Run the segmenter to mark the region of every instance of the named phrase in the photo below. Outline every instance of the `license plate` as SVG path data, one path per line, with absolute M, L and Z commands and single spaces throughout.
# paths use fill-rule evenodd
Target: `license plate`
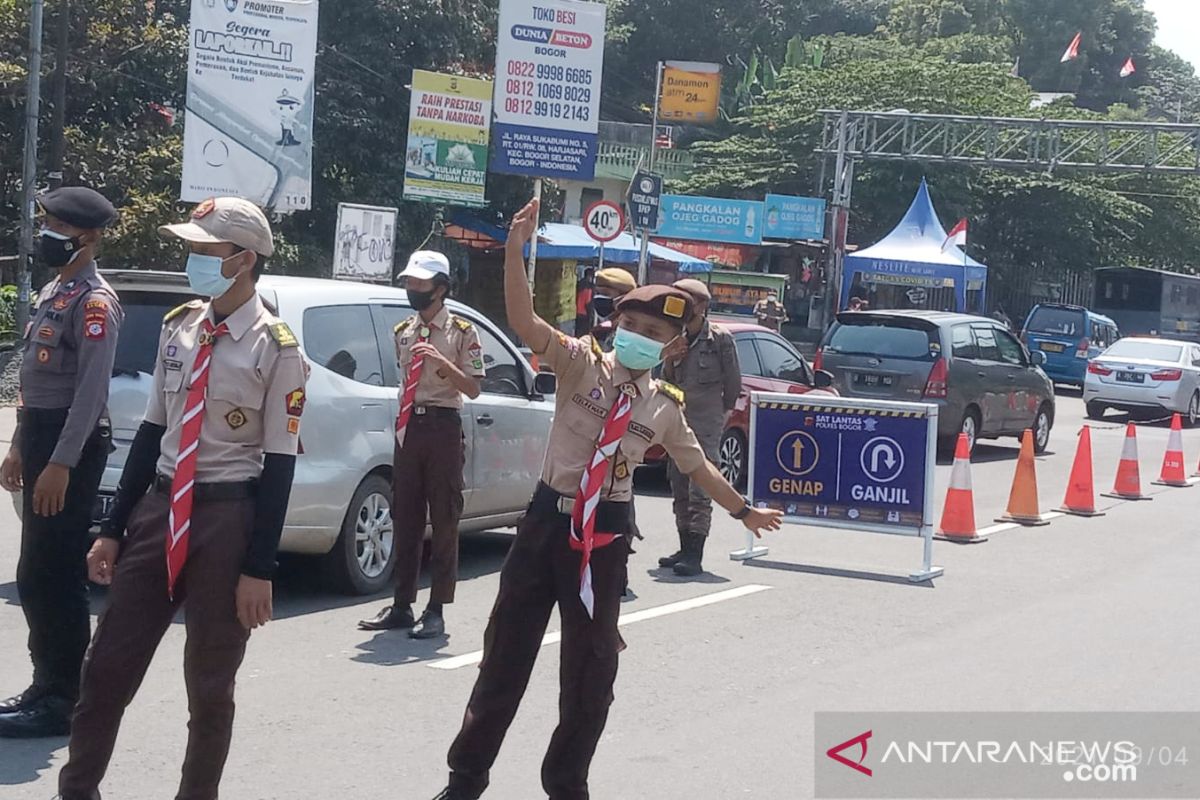
M 93 522 L 99 522 L 108 517 L 111 512 L 113 503 L 114 497 L 110 495 L 98 495 L 94 504 L 93 517 Z
M 870 387 L 891 387 L 895 379 L 891 376 L 885 376 L 870 374 L 860 374 L 856 376 L 856 383 L 863 386 Z
M 1040 348 L 1044 351 L 1058 353 L 1064 352 L 1065 346 L 1059 343 L 1049 342 L 1044 342 L 1040 344 Z
M 1117 374 L 1117 380 L 1121 382 L 1138 383 L 1145 383 L 1145 375 L 1141 373 L 1126 372 L 1118 371 Z

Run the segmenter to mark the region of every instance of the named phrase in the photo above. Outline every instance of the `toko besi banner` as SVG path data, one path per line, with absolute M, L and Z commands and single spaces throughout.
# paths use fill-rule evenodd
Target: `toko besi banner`
M 334 268 L 333 273 L 335 278 L 375 282 L 390 282 L 392 276 L 397 209 L 393 208 L 340 203 L 338 207 Z
M 714 63 L 675 61 L 666 61 L 663 70 L 659 103 L 659 119 L 699 124 L 713 123 L 718 118 L 721 83 L 720 65 Z
M 283 213 L 310 209 L 315 56 L 317 43 L 318 0 L 192 0 L 191 14 L 181 200 L 194 203 L 213 196 L 234 195 Z
M 603 3 L 568 0 L 501 0 L 497 38 L 494 107 L 495 112 L 493 171 L 509 174 L 581 180 L 594 178 L 603 59 L 606 7 Z
M 720 242 L 757 245 L 761 244 L 764 213 L 763 202 L 697 196 L 661 195 L 658 236 L 664 238 Z
M 485 205 L 485 192 L 492 91 L 492 81 L 414 70 L 413 74 L 403 199 L 478 207 Z

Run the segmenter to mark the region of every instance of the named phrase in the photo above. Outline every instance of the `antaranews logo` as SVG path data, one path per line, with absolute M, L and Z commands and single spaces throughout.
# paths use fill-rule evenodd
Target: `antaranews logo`
M 868 750 L 868 740 L 872 737 L 873 731 L 869 730 L 829 749 L 825 754 L 830 758 L 870 777 L 873 773 L 869 767 L 863 766 Z M 842 752 L 857 745 L 861 750 L 857 762 L 849 760 Z

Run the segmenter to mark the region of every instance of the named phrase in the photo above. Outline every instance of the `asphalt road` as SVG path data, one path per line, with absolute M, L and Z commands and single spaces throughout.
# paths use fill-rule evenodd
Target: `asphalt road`
M 1104 518 L 1056 518 L 1047 527 L 1007 530 L 978 545 L 935 544 L 935 561 L 946 573 L 931 584 L 913 585 L 903 576 L 920 564 L 920 543 L 914 539 L 793 527 L 768 537 L 769 556 L 747 564 L 731 563 L 726 554 L 744 541 L 738 525 L 719 512 L 702 579 L 686 582 L 658 571 L 655 558 L 675 548 L 669 497 L 663 482 L 647 476 L 638 499 L 638 521 L 647 538 L 631 561 L 632 590 L 616 700 L 592 770 L 593 797 L 602 798 L 811 798 L 814 754 L 836 743 L 813 743 L 813 712 L 895 710 L 1200 710 L 1195 668 L 1200 659 L 1199 537 L 1193 519 L 1200 490 L 1150 487 L 1154 502 L 1112 504 Z M 449 609 L 447 640 L 415 644 L 400 634 L 361 634 L 353 623 L 381 606 L 382 598 L 349 599 L 320 590 L 310 563 L 290 561 L 277 589 L 277 620 L 253 637 L 240 677 L 234 744 L 221 791 L 226 798 L 430 798 L 444 785 L 446 749 L 456 730 L 476 672 L 471 658 L 437 664 L 478 650 L 508 538 L 500 533 L 464 538 L 459 601 Z M 173 794 L 186 735 L 186 707 L 181 674 L 183 626 L 174 625 L 125 721 L 105 789 L 119 800 L 160 800 Z M 557 651 L 545 648 L 496 768 L 488 798 L 519 800 L 539 797 L 539 763 L 556 719 Z M 9 505 L 0 503 L 0 692 L 24 689 L 29 673 L 14 579 L 19 526 Z M 0 799 L 51 798 L 65 753 L 65 739 L 0 743 Z M 1060 503 L 1083 415 L 1078 394 L 1061 396 L 1051 452 L 1037 461 L 1042 505 Z M 973 470 L 980 526 L 1003 512 L 1015 464 L 1016 441 L 981 446 Z M 1101 490 L 1111 487 L 1124 436 L 1120 417 L 1092 424 L 1096 471 Z M 1169 434 L 1164 424 L 1139 427 L 1143 481 L 1156 477 Z M 1189 466 L 1200 456 L 1200 430 L 1183 434 Z M 949 478 L 949 463 L 938 466 L 939 502 Z M 0 416 L 0 440 L 12 429 L 11 411 Z

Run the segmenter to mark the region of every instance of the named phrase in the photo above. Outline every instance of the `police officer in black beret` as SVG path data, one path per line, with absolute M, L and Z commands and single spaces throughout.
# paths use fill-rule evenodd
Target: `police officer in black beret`
M 39 259 L 59 275 L 38 294 L 26 329 L 17 428 L 10 451 L 0 465 L 0 487 L 23 494 L 22 539 L 17 575 L 18 591 L 29 629 L 28 644 L 34 669 L 32 685 L 21 694 L 0 703 L 0 736 L 18 738 L 66 735 L 69 731 L 69 715 L 77 698 L 81 665 L 90 637 L 86 558 L 96 494 L 112 444 L 106 405 L 122 314 L 116 293 L 98 273 L 95 259 L 104 229 L 117 218 L 113 205 L 96 191 L 73 186 L 42 194 L 38 199 L 44 218 L 37 244 Z

